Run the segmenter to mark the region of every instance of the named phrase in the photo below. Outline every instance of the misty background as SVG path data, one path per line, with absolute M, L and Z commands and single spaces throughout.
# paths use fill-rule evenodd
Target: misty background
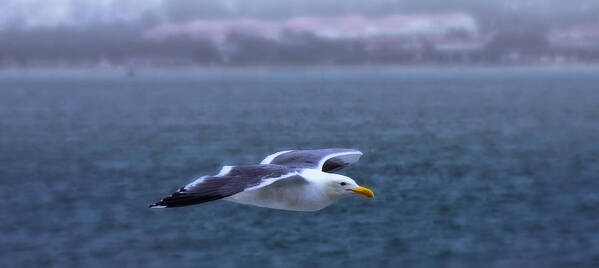
M 552 0 L 451 1 L 429 0 L 417 1 L 359 0 L 337 1 L 328 0 L 284 1 L 267 0 L 247 1 L 234 0 L 218 1 L 162 1 L 158 0 L 140 1 L 87 1 L 65 0 L 35 1 L 2 0 L 0 4 L 0 68 L 21 67 L 103 67 L 126 66 L 130 67 L 282 65 L 372 65 L 389 64 L 412 65 L 555 65 L 596 63 L 599 59 L 599 2 L 591 0 L 564 1 Z
M 417 0 L 410 1 L 362 0 L 253 0 L 249 1 L 115 0 L 0 0 L 0 186 L 2 225 L 0 229 L 0 267 L 344 267 L 599 267 L 599 91 L 599 0 L 498 0 Z M 249 165 L 259 163 L 266 156 L 286 149 L 356 148 L 365 153 L 358 163 L 340 172 L 376 192 L 376 199 L 349 198 L 315 213 L 300 213 L 251 207 L 217 201 L 179 209 L 155 210 L 146 207 L 196 178 L 217 173 L 223 165 Z

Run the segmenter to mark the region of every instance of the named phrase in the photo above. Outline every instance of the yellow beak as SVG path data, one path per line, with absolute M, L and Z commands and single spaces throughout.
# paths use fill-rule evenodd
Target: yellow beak
M 369 198 L 373 198 L 374 196 L 374 195 L 373 191 L 365 187 L 360 186 L 356 189 L 349 189 L 352 191 L 358 194 L 360 194 L 365 196 Z

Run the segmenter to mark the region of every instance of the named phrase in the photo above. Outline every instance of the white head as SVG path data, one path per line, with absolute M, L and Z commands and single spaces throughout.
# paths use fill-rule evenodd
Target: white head
M 365 196 L 369 198 L 373 198 L 374 194 L 371 190 L 365 187 L 360 186 L 352 179 L 346 176 L 336 174 L 324 173 L 327 174 L 324 182 L 325 190 L 328 196 L 336 198 L 342 198 L 351 195 L 355 193 Z

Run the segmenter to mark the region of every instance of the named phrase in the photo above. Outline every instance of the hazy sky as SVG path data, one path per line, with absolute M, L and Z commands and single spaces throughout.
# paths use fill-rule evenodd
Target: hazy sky
M 145 13 L 154 13 L 159 14 L 162 4 L 162 0 L 90 0 L 86 1 L 82 0 L 0 0 L 0 25 L 13 24 L 33 27 L 40 26 L 70 25 L 97 22 L 132 21 L 137 20 Z
M 330 0 L 201 0 L 192 1 L 188 0 L 0 0 L 0 27 L 14 26 L 23 27 L 31 27 L 65 25 L 83 25 L 91 23 L 133 22 L 149 18 L 155 21 L 183 21 L 196 18 L 251 17 L 277 18 L 295 16 L 334 16 L 350 14 L 379 15 L 394 13 L 419 12 L 463 12 L 486 13 L 498 16 L 502 14 L 515 14 L 545 19 L 586 18 L 598 17 L 599 0 L 451 0 L 346 0 L 342 1 Z

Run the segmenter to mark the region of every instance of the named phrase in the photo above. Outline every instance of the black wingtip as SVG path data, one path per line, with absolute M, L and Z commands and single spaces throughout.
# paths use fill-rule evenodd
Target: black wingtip
M 168 206 L 163 205 L 162 202 L 157 202 L 159 203 L 155 203 L 148 206 L 148 208 L 165 208 Z

